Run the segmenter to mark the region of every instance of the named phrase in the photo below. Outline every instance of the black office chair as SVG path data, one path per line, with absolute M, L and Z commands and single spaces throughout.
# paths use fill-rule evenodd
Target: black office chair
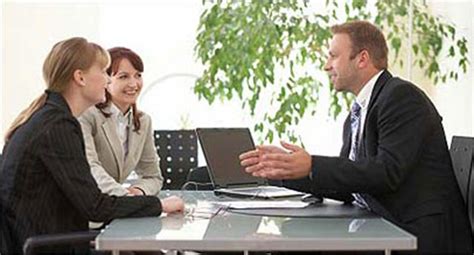
M 89 230 L 91 231 L 79 232 L 74 232 L 62 234 L 56 234 L 40 235 L 28 238 L 25 242 L 23 246 L 23 251 L 24 255 L 42 254 L 49 253 L 74 254 L 88 254 L 90 249 L 90 242 L 93 241 L 100 232 L 101 231 L 95 230 Z
M 474 237 L 474 165 L 473 161 L 474 155 L 474 137 L 468 137 L 454 136 L 451 143 L 450 152 L 452 160 L 454 172 L 463 197 L 465 203 L 468 210 L 469 219 L 471 224 L 471 229 Z
M 202 167 L 197 167 L 190 170 L 187 177 L 185 189 L 188 190 L 214 190 L 214 187 L 212 183 L 206 166 L 200 166 Z
M 185 183 L 189 171 L 197 166 L 197 139 L 194 130 L 155 130 L 154 134 L 155 140 L 155 144 L 158 154 L 160 157 L 160 166 L 164 178 L 163 189 L 175 190 L 180 188 Z

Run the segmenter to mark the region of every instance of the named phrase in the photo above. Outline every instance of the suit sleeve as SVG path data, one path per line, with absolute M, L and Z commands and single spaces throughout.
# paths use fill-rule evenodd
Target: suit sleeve
M 392 87 L 385 95 L 379 95 L 378 104 L 372 116 L 367 120 L 375 123 L 369 123 L 372 128 L 369 132 L 377 132 L 377 152 L 363 159 L 355 161 L 339 157 L 313 156 L 313 166 L 316 174 L 313 179 L 314 186 L 324 189 L 330 189 L 347 192 L 387 193 L 397 190 L 400 184 L 414 167 L 423 148 L 424 140 L 432 132 L 430 127 L 438 116 L 431 112 L 429 105 L 421 93 L 407 84 Z
M 84 145 L 81 130 L 78 123 L 68 118 L 65 118 L 52 125 L 51 129 L 47 131 L 42 141 L 43 145 L 45 149 L 42 153 L 42 161 L 50 172 L 60 189 L 76 208 L 91 221 L 101 222 L 108 221 L 114 218 L 129 217 L 152 216 L 158 216 L 161 212 L 161 204 L 159 198 L 150 196 L 120 197 L 106 195 L 101 192 L 91 174 L 84 150 Z
M 85 143 L 85 148 L 88 162 L 90 166 L 90 170 L 100 189 L 104 193 L 112 195 L 120 196 L 124 196 L 128 194 L 128 191 L 117 182 L 113 177 L 109 175 L 102 165 L 98 157 L 93 136 L 94 129 L 98 128 L 94 120 L 92 115 L 87 112 L 79 118 Z
M 135 171 L 139 177 L 137 181 L 133 186 L 141 189 L 148 195 L 155 195 L 159 192 L 162 187 L 163 183 L 163 177 L 160 168 L 159 164 L 160 160 L 157 154 L 154 144 L 153 132 L 150 117 L 146 115 L 147 119 L 145 129 L 141 131 L 146 136 L 144 145 L 138 162 Z

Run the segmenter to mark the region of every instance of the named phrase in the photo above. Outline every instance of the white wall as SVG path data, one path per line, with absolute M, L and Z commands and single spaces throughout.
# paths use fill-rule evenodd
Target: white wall
M 124 46 L 131 48 L 141 55 L 145 64 L 144 76 L 146 95 L 140 98 L 140 107 L 153 116 L 155 129 L 176 129 L 184 127 L 190 128 L 212 126 L 246 126 L 253 127 L 254 120 L 241 110 L 238 102 L 217 103 L 211 106 L 203 101 L 198 101 L 192 90 L 194 79 L 201 71 L 201 65 L 195 61 L 194 49 L 197 24 L 202 10 L 201 1 L 193 0 L 171 0 L 149 1 L 104 1 L 92 3 L 57 3 L 35 3 L 8 1 L 2 3 L 2 72 L 0 96 L 0 120 L 1 144 L 6 129 L 16 115 L 44 89 L 41 73 L 42 61 L 55 42 L 73 36 L 82 36 L 105 47 Z M 474 95 L 471 65 L 469 74 L 462 76 L 457 84 L 441 85 L 435 88 L 431 96 L 444 118 L 448 141 L 453 134 L 474 136 L 474 110 L 473 101 Z M 341 135 L 343 116 L 334 121 L 327 116 L 327 103 L 322 95 L 317 115 L 303 120 L 298 127 L 306 147 L 310 152 L 328 155 L 337 155 L 342 142 Z M 434 12 L 446 15 L 458 26 L 458 31 L 466 35 L 471 44 L 471 63 L 474 63 L 472 52 L 474 40 L 472 33 L 472 1 L 430 1 Z
M 453 135 L 474 136 L 474 88 L 473 83 L 474 47 L 474 22 L 472 14 L 474 7 L 474 1 L 465 0 L 449 1 L 432 1 L 429 2 L 433 12 L 450 21 L 456 25 L 456 32 L 466 37 L 469 41 L 468 50 L 469 48 L 469 59 L 471 64 L 468 73 L 460 75 L 458 81 L 449 81 L 445 84 L 441 84 L 436 87 L 432 96 L 434 102 L 438 110 L 443 117 L 443 123 L 449 144 Z M 441 59 L 441 67 L 445 66 L 454 67 L 458 66 L 457 62 Z
M 70 4 L 56 3 L 30 3 L 2 2 L 2 68 L 1 87 L 2 91 L 1 98 L 2 113 L 1 126 L 1 136 L 0 143 L 3 144 L 3 137 L 6 130 L 15 117 L 34 99 L 42 93 L 46 87 L 42 78 L 42 64 L 47 54 L 56 42 L 74 36 L 82 36 L 92 40 L 97 40 L 99 32 L 100 7 L 96 4 L 75 4 L 73 9 Z

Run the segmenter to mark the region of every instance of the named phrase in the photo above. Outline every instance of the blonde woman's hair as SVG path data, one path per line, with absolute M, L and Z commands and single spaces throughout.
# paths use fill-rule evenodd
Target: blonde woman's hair
M 43 77 L 46 83 L 47 90 L 54 92 L 62 93 L 68 86 L 73 79 L 73 75 L 76 70 L 88 70 L 96 61 L 104 69 L 110 65 L 110 57 L 107 51 L 95 43 L 89 42 L 85 38 L 75 37 L 56 43 L 46 58 L 43 65 Z M 21 112 L 13 122 L 7 131 L 5 137 L 5 141 L 9 140 L 17 128 L 27 122 L 32 115 L 34 113 L 45 104 L 48 94 L 44 93 L 34 100 L 26 109 Z

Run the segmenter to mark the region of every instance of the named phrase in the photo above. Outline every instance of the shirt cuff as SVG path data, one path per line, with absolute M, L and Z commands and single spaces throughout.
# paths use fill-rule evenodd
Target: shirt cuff
M 313 157 L 312 156 L 311 163 L 311 168 L 308 176 L 311 181 L 313 180 L 313 178 L 316 174 L 316 170 L 314 166 L 315 166 L 314 162 L 315 158 Z

